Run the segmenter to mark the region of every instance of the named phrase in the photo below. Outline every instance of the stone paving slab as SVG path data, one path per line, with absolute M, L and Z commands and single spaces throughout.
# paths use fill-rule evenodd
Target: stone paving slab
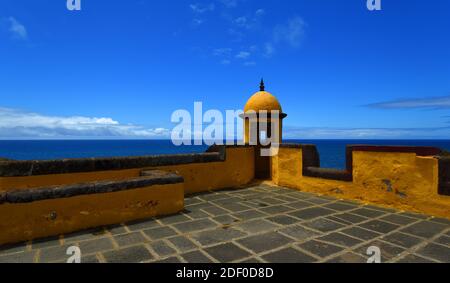
M 181 214 L 126 223 L 12 245 L 0 246 L 0 262 L 28 262 L 32 263 L 47 262 L 66 262 L 69 257 L 66 253 L 68 246 L 78 246 L 82 251 L 82 263 L 133 262 L 158 263 L 209 263 L 228 262 L 253 263 L 282 262 L 307 263 L 311 262 L 350 263 L 368 262 L 367 248 L 373 246 L 380 247 L 382 262 L 423 263 L 450 262 L 450 220 L 414 213 L 401 211 L 316 195 L 310 193 L 262 184 L 239 189 L 232 189 L 189 196 L 185 199 L 186 208 Z

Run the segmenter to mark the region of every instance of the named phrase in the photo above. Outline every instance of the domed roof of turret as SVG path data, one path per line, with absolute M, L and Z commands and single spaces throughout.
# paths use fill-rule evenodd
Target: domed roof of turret
M 277 98 L 273 95 L 265 90 L 264 82 L 262 79 L 260 87 L 260 91 L 255 93 L 248 101 L 245 106 L 244 111 L 244 112 L 253 111 L 257 112 L 262 111 L 274 111 L 279 110 L 282 114 L 282 108 Z

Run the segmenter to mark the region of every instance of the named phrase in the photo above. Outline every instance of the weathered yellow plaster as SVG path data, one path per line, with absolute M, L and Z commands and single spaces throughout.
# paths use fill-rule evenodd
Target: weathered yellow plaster
M 418 157 L 413 153 L 353 152 L 353 182 L 346 182 L 307 177 L 302 175 L 302 150 L 298 148 L 280 148 L 279 155 L 272 158 L 272 179 L 275 184 L 305 191 L 328 195 L 343 199 L 358 200 L 367 203 L 396 208 L 402 210 L 419 212 L 442 217 L 450 218 L 450 197 L 438 195 L 438 160 L 432 157 Z
M 189 194 L 227 188 L 238 187 L 250 183 L 254 178 L 255 173 L 254 154 L 254 149 L 250 147 L 243 147 L 239 148 L 226 148 L 226 162 L 192 164 L 175 166 L 160 167 L 159 169 L 176 173 L 184 177 L 185 183 L 185 190 L 186 194 Z
M 159 215 L 167 215 L 176 213 L 184 209 L 184 196 L 183 184 L 161 185 L 112 193 L 87 195 L 40 201 L 23 204 L 8 204 L 0 205 L 0 244 L 18 242 L 77 231 L 84 229 L 119 223 L 134 220 L 143 219 Z

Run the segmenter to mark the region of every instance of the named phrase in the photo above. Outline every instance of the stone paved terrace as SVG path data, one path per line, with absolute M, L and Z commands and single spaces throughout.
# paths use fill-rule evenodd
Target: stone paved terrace
M 0 247 L 0 262 L 66 262 L 66 248 L 77 244 L 82 250 L 82 262 L 156 262 L 179 263 L 238 262 L 247 263 L 272 262 L 367 262 L 367 247 L 376 246 L 382 250 L 382 262 L 450 262 L 450 220 L 403 212 L 315 195 L 279 187 L 272 187 L 266 184 L 261 184 L 238 190 L 228 190 L 197 195 L 186 198 L 186 210 L 178 215 L 81 232 L 17 245 Z

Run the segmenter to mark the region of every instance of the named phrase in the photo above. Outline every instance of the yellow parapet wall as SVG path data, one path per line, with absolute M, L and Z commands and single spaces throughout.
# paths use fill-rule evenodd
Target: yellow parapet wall
M 36 161 L 4 163 L 0 170 L 1 175 L 0 180 L 0 244 L 11 243 L 67 233 L 90 228 L 157 216 L 177 213 L 184 208 L 184 195 L 188 194 L 219 189 L 237 187 L 250 183 L 254 178 L 254 147 L 226 147 L 222 152 L 190 155 L 148 157 L 123 159 L 87 160 L 72 160 L 40 162 Z M 106 185 L 140 180 L 149 170 L 163 170 L 172 176 L 179 176 L 182 182 L 148 186 L 113 192 L 96 193 L 95 187 L 91 193 L 65 197 L 65 190 L 74 191 L 73 186 L 80 186 L 89 190 L 99 182 Z M 43 199 L 34 200 L 36 191 L 44 191 L 41 195 Z M 96 171 L 97 167 L 102 168 L 109 166 L 114 169 Z M 63 191 L 58 197 L 54 197 L 54 190 Z M 13 202 L 20 199 L 25 195 L 25 201 Z M 139 166 L 149 163 L 155 166 Z M 77 187 L 75 191 L 84 191 Z M 44 199 L 49 194 L 52 198 Z M 171 165 L 161 165 L 169 162 Z
M 0 205 L 0 244 L 19 242 L 38 238 L 51 236 L 112 224 L 116 224 L 128 221 L 148 218 L 153 216 L 174 214 L 184 209 L 184 196 L 183 183 L 160 185 L 111 193 L 83 195 L 73 197 L 43 200 L 29 203 L 7 204 Z
M 172 166 L 158 167 L 158 169 L 174 172 L 182 176 L 185 181 L 185 193 L 189 194 L 210 191 L 221 189 L 237 187 L 251 183 L 254 179 L 255 174 L 254 153 L 254 148 L 250 147 L 239 147 L 235 148 L 226 148 L 226 158 L 224 162 L 216 162 L 207 164 L 203 163 L 191 164 Z
M 368 203 L 396 208 L 402 210 L 420 212 L 442 217 L 450 218 L 450 196 L 438 195 L 438 160 L 433 157 L 424 157 L 418 156 L 414 153 L 402 152 L 387 152 L 353 151 L 352 158 L 352 168 L 353 181 L 339 181 L 316 177 L 303 176 L 303 152 L 301 147 L 281 147 L 278 156 L 272 157 L 272 179 L 275 184 L 305 191 L 334 196 L 342 199 L 357 200 Z
M 254 178 L 254 147 L 227 147 L 224 160 L 215 162 L 200 162 L 184 164 L 178 164 L 167 166 L 156 166 L 152 167 L 148 166 L 122 170 L 112 170 L 53 174 L 22 176 L 4 177 L 0 177 L 0 193 L 12 189 L 24 189 L 55 185 L 61 185 L 85 182 L 90 182 L 104 180 L 120 180 L 130 178 L 138 177 L 143 169 L 159 169 L 176 173 L 182 176 L 185 181 L 185 193 L 189 194 L 219 189 L 235 187 L 241 186 L 250 183 Z

